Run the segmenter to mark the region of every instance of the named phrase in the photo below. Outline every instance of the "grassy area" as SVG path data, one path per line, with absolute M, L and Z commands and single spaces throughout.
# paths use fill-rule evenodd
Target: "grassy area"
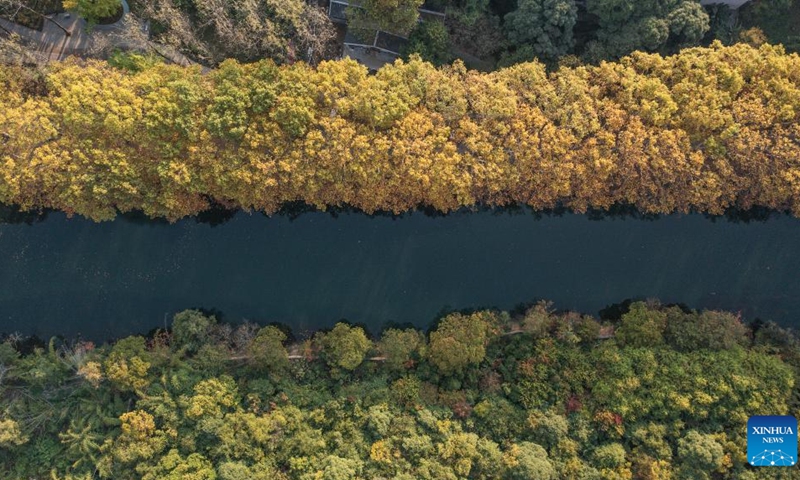
M 789 52 L 800 52 L 800 0 L 791 0 L 788 9 L 776 7 L 775 4 L 782 2 L 774 0 L 757 0 L 741 8 L 739 15 L 740 20 L 744 28 L 758 27 L 762 29 L 771 43 L 784 45 Z

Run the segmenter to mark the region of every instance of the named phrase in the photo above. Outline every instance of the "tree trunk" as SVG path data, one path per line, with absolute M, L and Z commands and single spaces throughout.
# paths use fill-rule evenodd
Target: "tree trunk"
M 64 32 L 67 37 L 71 36 L 71 31 L 68 30 L 63 26 L 59 23 L 53 19 L 48 17 L 43 14 L 41 14 L 44 19 L 49 21 L 56 25 L 58 27 Z
M 63 31 L 67 37 L 71 36 L 71 32 L 59 23 L 56 21 L 48 17 L 42 13 L 35 10 L 21 3 L 17 4 L 23 8 L 40 16 L 45 20 L 50 21 Z

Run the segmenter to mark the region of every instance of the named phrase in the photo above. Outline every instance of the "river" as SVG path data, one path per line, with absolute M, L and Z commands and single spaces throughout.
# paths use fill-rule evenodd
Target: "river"
M 431 217 L 417 211 L 397 218 L 349 213 L 306 213 L 296 217 L 238 213 L 219 226 L 188 219 L 172 224 L 126 217 L 102 224 L 53 212 L 33 224 L 0 222 L 0 332 L 16 331 L 46 338 L 54 334 L 98 340 L 148 331 L 161 325 L 178 310 L 201 307 L 221 311 L 227 321 L 285 322 L 297 333 L 331 325 L 340 318 L 365 323 L 375 333 L 388 322 L 410 322 L 423 327 L 444 309 L 479 307 L 511 308 L 521 303 L 544 299 L 553 300 L 555 307 L 596 314 L 600 308 L 626 299 L 656 297 L 665 302 L 682 302 L 694 308 L 717 308 L 739 311 L 747 319 L 761 318 L 797 328 L 800 314 L 800 220 L 777 214 L 765 221 L 734 222 L 697 215 L 669 215 L 653 220 L 614 217 L 596 220 L 587 215 L 571 214 L 537 216 L 529 212 L 513 214 L 482 211 Z

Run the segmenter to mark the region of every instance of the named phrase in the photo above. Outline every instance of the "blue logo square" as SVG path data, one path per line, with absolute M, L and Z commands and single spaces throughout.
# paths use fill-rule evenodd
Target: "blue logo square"
M 778 467 L 794 466 L 797 462 L 798 449 L 797 420 L 791 416 L 753 416 L 748 419 L 747 430 L 747 448 L 748 462 L 754 466 Z

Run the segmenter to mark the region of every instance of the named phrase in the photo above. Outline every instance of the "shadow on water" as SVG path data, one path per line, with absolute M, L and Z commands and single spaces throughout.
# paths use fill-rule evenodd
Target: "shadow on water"
M 524 215 L 533 220 L 561 217 L 577 213 L 572 209 L 563 206 L 540 210 L 533 210 L 525 204 L 510 204 L 502 206 L 479 205 L 461 208 L 451 212 L 443 212 L 429 206 L 421 205 L 415 209 L 397 214 L 390 211 L 381 210 L 368 214 L 358 208 L 347 205 L 329 207 L 323 210 L 302 201 L 285 203 L 273 216 L 285 217 L 292 221 L 297 220 L 305 214 L 315 214 L 324 213 L 335 219 L 342 215 L 363 215 L 369 218 L 384 218 L 401 219 L 413 214 L 418 213 L 430 218 L 442 218 L 455 215 L 488 214 L 495 216 L 511 216 Z M 724 221 L 732 223 L 764 223 L 772 218 L 790 216 L 790 212 L 785 210 L 781 211 L 758 206 L 747 209 L 728 208 L 723 215 L 701 214 L 712 222 Z M 607 209 L 588 209 L 584 214 L 588 220 L 597 221 L 620 219 L 629 219 L 653 221 L 661 218 L 665 215 L 641 212 L 635 205 L 625 204 L 615 204 Z M 0 224 L 26 224 L 30 225 L 44 221 L 53 210 L 22 211 L 19 206 L 0 204 Z M 226 223 L 234 218 L 242 210 L 230 207 L 210 200 L 209 208 L 191 217 L 194 222 L 215 227 Z M 168 225 L 172 223 L 162 217 L 150 217 L 140 210 L 118 213 L 119 218 L 129 223 L 140 225 Z
M 333 218 L 337 218 L 341 215 L 348 214 L 364 215 L 371 218 L 384 218 L 401 219 L 416 213 L 431 218 L 442 218 L 456 215 L 489 214 L 495 216 L 508 216 L 525 215 L 534 220 L 562 216 L 575 213 L 572 209 L 562 206 L 554 208 L 539 210 L 533 210 L 527 205 L 515 203 L 499 206 L 494 206 L 482 204 L 468 207 L 463 207 L 450 212 L 444 212 L 427 205 L 420 205 L 414 209 L 400 213 L 382 210 L 367 214 L 361 209 L 347 205 L 329 207 L 324 210 L 300 201 L 284 204 L 274 215 L 288 217 L 291 222 L 308 213 L 324 213 Z M 633 206 L 615 205 L 607 210 L 593 209 L 586 213 L 591 220 L 601 220 L 611 218 L 632 218 L 652 220 L 659 219 L 659 215 L 642 214 Z
M 199 213 L 194 218 L 195 222 L 199 224 L 205 224 L 214 227 L 224 224 L 232 219 L 238 212 L 236 209 L 229 209 L 222 206 L 218 206 Z
M 0 204 L 0 224 L 26 224 L 31 225 L 45 220 L 50 212 L 49 210 L 23 211 L 16 205 L 8 205 Z
M 615 323 L 620 321 L 621 317 L 628 313 L 631 305 L 636 300 L 628 299 L 607 306 L 599 311 L 598 315 L 601 320 L 613 322 Z
M 170 225 L 169 221 L 162 217 L 149 217 L 143 212 L 138 210 L 118 214 L 118 218 L 128 223 L 136 225 L 149 225 L 153 226 L 160 225 Z
M 455 215 L 488 214 L 495 216 L 526 216 L 533 220 L 540 220 L 577 214 L 573 209 L 563 206 L 535 211 L 525 204 L 510 204 L 501 206 L 479 205 L 468 207 L 463 207 L 451 212 L 443 212 L 430 206 L 421 205 L 414 209 L 400 213 L 382 210 L 367 214 L 361 209 L 347 205 L 330 207 L 323 210 L 301 201 L 297 201 L 286 204 L 273 215 L 286 217 L 291 221 L 297 220 L 305 214 L 316 213 L 324 213 L 335 219 L 342 215 L 362 215 L 369 218 L 390 218 L 394 220 L 402 219 L 414 214 L 421 214 L 429 218 L 442 218 Z M 701 214 L 713 222 L 724 221 L 732 223 L 763 223 L 773 218 L 791 215 L 789 211 L 778 211 L 763 207 L 753 207 L 749 209 L 742 209 L 730 207 L 721 215 Z M 584 214 L 588 220 L 595 221 L 633 219 L 631 220 L 656 221 L 667 215 L 643 212 L 632 204 L 615 204 L 606 209 L 589 208 Z M 200 213 L 193 218 L 198 223 L 204 223 L 213 226 L 222 224 L 233 218 L 239 210 L 226 208 L 220 205 L 216 205 L 210 209 Z M 689 212 L 694 215 L 699 212 Z
M 286 337 L 286 343 L 292 344 L 298 341 L 298 337 L 296 336 L 292 327 L 287 324 L 282 322 L 273 321 L 265 324 L 264 323 L 264 327 L 271 326 L 276 328 L 282 332 Z M 254 322 L 260 325 L 262 325 L 260 322 Z
M 377 331 L 377 336 L 382 337 L 384 333 L 388 330 L 392 329 L 396 330 L 419 329 L 413 323 L 409 322 L 387 321 Z
M 209 208 L 190 218 L 198 224 L 205 224 L 214 227 L 225 224 L 232 219 L 240 211 L 235 209 L 231 209 L 216 203 Z M 171 223 L 166 218 L 160 217 L 149 217 L 142 210 L 137 210 L 118 214 L 120 218 L 129 223 L 137 225 L 168 225 Z
M 791 214 L 788 210 L 778 211 L 764 207 L 753 207 L 746 210 L 733 208 L 729 208 L 722 216 L 714 216 L 706 214 L 705 217 L 710 219 L 713 222 L 724 219 L 725 221 L 733 223 L 755 223 L 753 222 L 763 223 L 773 218 L 790 216 Z
M 486 214 L 497 216 L 508 216 L 525 215 L 534 220 L 541 220 L 547 218 L 556 218 L 577 213 L 573 209 L 563 206 L 539 210 L 533 210 L 527 205 L 515 203 L 501 206 L 479 205 L 468 207 L 463 207 L 451 212 L 443 212 L 427 205 L 420 205 L 416 209 L 397 214 L 389 211 L 377 211 L 368 215 L 358 208 L 350 206 L 336 206 L 322 210 L 301 201 L 296 201 L 284 205 L 275 215 L 288 217 L 292 221 L 308 213 L 326 213 L 335 219 L 344 214 L 359 214 L 374 218 L 384 218 L 401 219 L 413 213 L 419 213 L 430 218 L 441 218 L 453 215 Z M 722 221 L 737 223 L 766 222 L 771 218 L 790 215 L 788 211 L 778 211 L 763 207 L 755 207 L 744 209 L 730 207 L 722 215 L 702 214 L 713 222 Z M 589 208 L 584 214 L 589 220 L 596 221 L 619 219 L 629 219 L 649 221 L 658 220 L 666 215 L 643 212 L 631 204 L 615 204 L 606 209 Z M 694 214 L 699 212 L 689 212 Z

